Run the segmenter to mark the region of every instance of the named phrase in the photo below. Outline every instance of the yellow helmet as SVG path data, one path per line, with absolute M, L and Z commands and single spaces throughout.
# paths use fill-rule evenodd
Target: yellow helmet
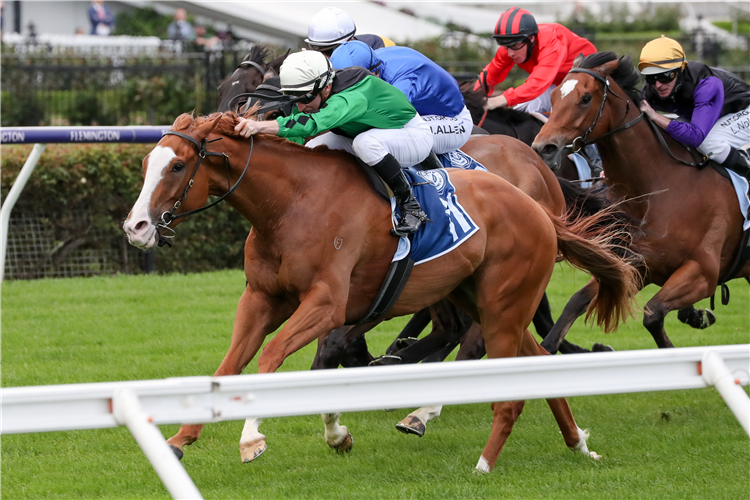
M 687 64 L 687 60 L 684 52 L 681 46 L 677 41 L 662 35 L 663 36 L 651 41 L 645 45 L 641 52 L 640 59 L 638 66 L 639 71 L 644 75 L 658 74 L 677 69 L 684 69 Z

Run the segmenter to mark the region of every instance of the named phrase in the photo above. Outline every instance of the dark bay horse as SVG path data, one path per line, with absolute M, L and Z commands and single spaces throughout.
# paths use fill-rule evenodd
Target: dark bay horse
M 567 146 L 574 142 L 596 142 L 606 168 L 606 199 L 619 205 L 639 225 L 633 235 L 632 248 L 643 256 L 644 264 L 640 268 L 644 286 L 652 282 L 662 288 L 646 305 L 643 323 L 659 347 L 673 347 L 664 329 L 664 318 L 669 311 L 697 312 L 691 305 L 714 294 L 717 285 L 727 280 L 750 276 L 750 263 L 746 262 L 741 269 L 731 270 L 740 248 L 743 219 L 732 183 L 712 168 L 695 169 L 675 159 L 662 147 L 654 129 L 640 113 L 639 75 L 633 67 L 630 57 L 618 58 L 613 52 L 603 52 L 577 60 L 572 71 L 552 94 L 553 112 L 538 136 L 533 146 L 553 169 L 557 165 Z M 592 280 L 570 300 L 551 333 L 541 345 L 554 353 L 558 344 L 578 316 L 584 312 L 599 285 Z M 661 131 L 673 155 L 687 162 L 696 161 L 687 150 Z
M 257 88 L 266 78 L 278 74 L 281 64 L 289 53 L 288 51 L 269 62 L 264 61 L 268 56 L 268 48 L 261 45 L 254 45 L 232 74 L 227 77 L 219 86 L 219 101 L 218 111 L 237 111 L 241 104 L 245 103 L 240 94 L 254 92 Z
M 258 357 L 259 373 L 274 372 L 289 355 L 335 328 L 361 320 L 378 292 L 398 243 L 389 233 L 392 223 L 389 204 L 375 193 L 356 161 L 347 153 L 319 148 L 312 150 L 275 137 L 258 135 L 250 140 L 232 135 L 237 115 L 226 113 L 196 119 L 186 114 L 177 118 L 172 128 L 143 161 L 144 188 L 123 226 L 131 244 L 144 249 L 155 248 L 167 227 L 172 230 L 186 213 L 203 207 L 209 195 L 227 194 L 226 200 L 253 224 L 245 246 L 245 275 L 248 283 L 238 305 L 230 347 L 215 376 L 240 374 L 260 348 L 266 336 L 282 327 Z M 614 228 L 600 225 L 598 217 L 570 222 L 554 215 L 500 177 L 485 172 L 456 170 L 449 172 L 459 200 L 480 229 L 454 251 L 416 267 L 389 317 L 411 314 L 448 297 L 481 324 L 488 355 L 495 358 L 545 354 L 527 329 L 550 277 L 559 251 L 572 264 L 593 274 L 601 283 L 590 311 L 596 314 L 598 324 L 609 331 L 634 311 L 630 300 L 638 287 L 636 271 L 629 262 L 616 256 L 610 242 Z M 523 402 L 494 402 L 492 433 L 476 468 L 484 472 L 492 468 L 523 406 Z M 547 400 L 569 447 L 586 452 L 585 436 L 576 425 L 566 399 Z M 326 419 L 328 445 L 346 450 L 351 444 L 351 437 L 335 415 Z M 240 445 L 242 461 L 254 459 L 265 447 L 265 440 L 246 426 Z M 202 425 L 185 425 L 168 442 L 178 450 L 198 439 Z

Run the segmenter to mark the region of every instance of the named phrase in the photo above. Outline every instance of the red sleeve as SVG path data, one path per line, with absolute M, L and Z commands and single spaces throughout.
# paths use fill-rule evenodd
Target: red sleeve
M 492 95 L 495 86 L 504 81 L 510 71 L 515 64 L 507 54 L 507 52 L 504 48 L 500 47 L 492 60 L 479 75 L 483 78 L 486 73 L 486 80 L 489 90 L 489 95 Z M 474 87 L 479 88 L 480 84 Z
M 561 66 L 565 61 L 567 56 L 567 52 L 566 48 L 562 42 L 555 38 L 551 38 L 547 44 L 543 47 L 539 46 L 538 62 L 530 72 L 529 76 L 523 84 L 516 88 L 512 88 L 505 91 L 503 95 L 506 97 L 508 106 L 512 106 L 532 100 L 538 97 L 548 89 L 553 83 L 559 71 Z

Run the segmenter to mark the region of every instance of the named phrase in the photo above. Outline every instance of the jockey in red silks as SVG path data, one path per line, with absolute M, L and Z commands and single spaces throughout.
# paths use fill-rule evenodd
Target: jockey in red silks
M 594 53 L 596 49 L 591 42 L 576 35 L 562 25 L 553 23 L 537 25 L 535 19 L 528 11 L 514 6 L 500 16 L 492 36 L 500 46 L 493 59 L 480 74 L 475 90 L 483 85 L 491 96 L 496 85 L 504 81 L 513 66 L 517 65 L 530 75 L 520 87 L 507 89 L 502 95 L 490 98 L 487 104 L 488 110 L 510 105 L 522 111 L 545 113 L 551 110 L 550 93 L 564 78 L 572 67 L 574 59 L 580 54 L 584 56 Z
M 528 113 L 549 113 L 552 107 L 551 100 L 551 93 L 569 72 L 577 55 L 587 56 L 597 51 L 594 45 L 587 40 L 573 33 L 562 25 L 554 23 L 537 25 L 535 18 L 527 11 L 514 6 L 503 13 L 496 24 L 493 37 L 500 46 L 493 59 L 480 74 L 474 89 L 484 88 L 489 96 L 486 106 L 488 110 L 509 106 Z M 525 82 L 516 88 L 509 88 L 498 96 L 492 96 L 495 86 L 505 80 L 511 69 L 516 65 L 530 74 Z M 581 152 L 586 161 L 592 168 L 592 177 L 598 177 L 602 169 L 601 163 L 595 145 L 588 145 Z

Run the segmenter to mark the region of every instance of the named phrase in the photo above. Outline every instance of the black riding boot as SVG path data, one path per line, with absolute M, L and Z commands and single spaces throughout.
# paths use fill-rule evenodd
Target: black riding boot
M 390 231 L 396 236 L 404 236 L 416 232 L 424 221 L 429 221 L 427 216 L 414 196 L 411 186 L 398 161 L 392 155 L 387 154 L 381 161 L 371 167 L 381 176 L 391 189 L 395 196 L 401 212 L 400 220 L 396 228 Z
M 732 148 L 727 158 L 721 165 L 732 170 L 749 181 L 750 181 L 750 154 L 746 151 Z
M 443 165 L 437 155 L 437 154 L 431 151 L 427 157 L 420 163 L 416 166 L 420 170 L 430 170 L 439 169 L 443 168 Z

